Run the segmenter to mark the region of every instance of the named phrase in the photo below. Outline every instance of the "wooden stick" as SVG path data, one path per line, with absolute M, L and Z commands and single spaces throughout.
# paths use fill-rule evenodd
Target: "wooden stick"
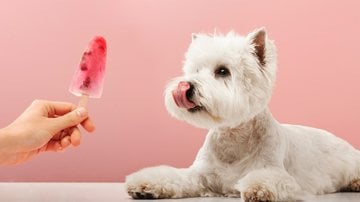
M 80 107 L 82 107 L 86 108 L 87 106 L 89 96 L 85 94 L 82 94 L 82 95 L 78 103 L 79 108 Z

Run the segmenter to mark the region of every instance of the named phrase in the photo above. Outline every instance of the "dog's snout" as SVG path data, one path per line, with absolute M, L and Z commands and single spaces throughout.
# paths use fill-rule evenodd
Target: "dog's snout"
M 194 89 L 193 85 L 189 82 L 185 81 L 180 81 L 178 84 L 177 88 L 172 91 L 172 93 L 174 101 L 178 107 L 183 108 L 189 109 L 195 107 L 195 105 L 190 98 L 193 97 L 194 92 L 193 88 Z
M 186 98 L 189 100 L 191 100 L 194 95 L 194 85 L 190 82 L 186 82 L 188 83 L 190 87 L 186 92 Z

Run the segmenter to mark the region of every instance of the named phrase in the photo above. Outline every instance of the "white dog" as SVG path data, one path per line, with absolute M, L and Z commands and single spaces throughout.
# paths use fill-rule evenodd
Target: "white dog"
M 144 169 L 126 177 L 126 187 L 129 195 L 136 199 L 157 198 L 173 198 L 211 196 L 240 197 L 245 201 L 273 201 L 296 200 L 308 194 L 321 194 L 339 191 L 360 191 L 360 152 L 345 141 L 324 130 L 296 125 L 280 124 L 274 119 L 267 106 L 271 96 L 276 74 L 276 52 L 274 43 L 268 39 L 265 29 L 261 28 L 243 37 L 231 32 L 226 35 L 194 35 L 193 40 L 187 52 L 183 70 L 184 76 L 174 79 L 167 87 L 165 98 L 166 106 L 170 114 L 195 126 L 209 129 L 205 142 L 192 165 L 188 168 L 175 168 L 167 166 L 161 166 Z

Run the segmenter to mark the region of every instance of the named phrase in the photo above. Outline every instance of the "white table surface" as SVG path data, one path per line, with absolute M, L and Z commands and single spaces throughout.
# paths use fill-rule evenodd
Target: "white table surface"
M 143 200 L 131 200 L 124 189 L 123 183 L 0 183 L 0 202 L 128 202 L 145 201 Z M 335 193 L 337 194 L 332 194 L 310 197 L 304 201 L 325 202 L 360 202 L 360 193 Z M 164 202 L 216 202 L 239 201 L 241 199 L 233 198 L 191 198 L 187 199 L 174 199 L 150 200 L 153 202 L 157 201 Z

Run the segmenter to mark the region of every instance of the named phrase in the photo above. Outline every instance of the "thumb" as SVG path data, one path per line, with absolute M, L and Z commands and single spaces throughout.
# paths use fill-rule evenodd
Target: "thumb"
M 67 128 L 75 126 L 79 124 L 85 120 L 88 116 L 88 113 L 86 109 L 82 107 L 79 107 L 74 110 L 62 116 L 60 116 L 56 118 L 54 118 L 54 130 L 57 132 Z

